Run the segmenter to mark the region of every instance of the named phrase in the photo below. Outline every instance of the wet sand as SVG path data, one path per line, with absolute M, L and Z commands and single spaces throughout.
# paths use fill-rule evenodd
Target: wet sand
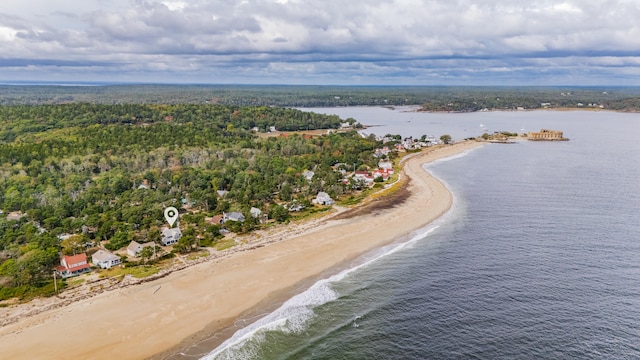
M 163 278 L 136 286 L 110 291 L 65 307 L 44 312 L 18 321 L 0 329 L 0 358 L 13 359 L 66 359 L 77 357 L 96 359 L 141 359 L 154 356 L 164 358 L 175 349 L 191 347 L 195 343 L 217 332 L 221 333 L 214 341 L 220 342 L 232 334 L 234 320 L 250 316 L 257 316 L 276 307 L 290 296 L 312 284 L 318 277 L 372 249 L 385 245 L 422 227 L 439 217 L 451 207 L 452 196 L 443 184 L 422 169 L 424 163 L 453 155 L 482 144 L 474 142 L 466 142 L 453 145 L 428 149 L 404 162 L 402 175 L 409 179 L 406 189 L 409 193 L 398 206 L 387 206 L 338 220 L 330 220 L 302 234 L 294 235 L 256 249 L 236 253 L 229 257 L 199 264 L 171 274 Z

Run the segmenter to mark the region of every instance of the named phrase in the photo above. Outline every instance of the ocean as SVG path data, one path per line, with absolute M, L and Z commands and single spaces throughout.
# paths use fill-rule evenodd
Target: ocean
M 454 195 L 454 207 L 442 218 L 396 243 L 370 252 L 333 276 L 323 279 L 283 304 L 279 309 L 242 328 L 203 359 L 640 359 L 640 140 L 640 114 L 579 111 L 496 112 L 465 114 L 418 114 L 380 108 L 337 108 L 313 110 L 353 118 L 363 123 L 379 125 L 365 130 L 376 134 L 397 133 L 407 136 L 451 134 L 456 139 L 482 134 L 480 130 L 521 132 L 548 128 L 562 130 L 569 142 L 521 142 L 514 144 L 490 144 L 424 167 L 443 181 Z

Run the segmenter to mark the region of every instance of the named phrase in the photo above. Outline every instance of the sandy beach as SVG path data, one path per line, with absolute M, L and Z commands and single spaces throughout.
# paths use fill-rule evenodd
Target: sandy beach
M 443 184 L 422 169 L 424 163 L 454 155 L 483 143 L 466 142 L 434 149 L 428 149 L 404 162 L 403 175 L 410 179 L 407 188 L 410 194 L 401 204 L 338 220 L 328 220 L 307 232 L 290 236 L 256 249 L 236 253 L 231 256 L 214 261 L 202 263 L 171 274 L 161 279 L 126 288 L 106 292 L 61 308 L 43 312 L 0 328 L 0 359 L 70 359 L 76 357 L 95 359 L 144 359 L 197 340 L 196 334 L 225 328 L 237 318 L 258 306 L 284 300 L 301 286 L 338 265 L 354 259 L 365 252 L 389 243 L 435 220 L 450 208 L 453 198 Z

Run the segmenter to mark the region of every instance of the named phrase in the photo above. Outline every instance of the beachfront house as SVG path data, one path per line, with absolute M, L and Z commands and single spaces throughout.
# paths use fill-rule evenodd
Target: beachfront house
M 244 222 L 245 220 L 245 218 L 243 214 L 238 212 L 232 212 L 228 213 L 223 213 L 223 222 L 232 221 L 240 222 Z
M 63 256 L 61 260 L 61 265 L 55 268 L 57 274 L 63 278 L 67 278 L 79 275 L 86 272 L 90 272 L 90 266 L 87 262 L 87 257 L 85 253 L 71 256 Z
M 161 242 L 163 246 L 167 246 L 172 245 L 178 242 L 179 239 L 181 238 L 182 234 L 179 228 L 163 228 Z
M 133 257 L 139 257 L 141 252 L 144 247 L 153 246 L 155 246 L 155 243 L 153 241 L 142 244 L 139 243 L 135 241 L 132 241 L 127 247 L 127 254 Z
M 319 192 L 316 197 L 312 202 L 317 204 L 324 205 L 332 205 L 336 202 L 325 192 Z
M 108 251 L 100 249 L 92 255 L 92 263 L 97 266 L 104 269 L 108 269 L 114 266 L 121 264 L 121 258 L 118 256 Z

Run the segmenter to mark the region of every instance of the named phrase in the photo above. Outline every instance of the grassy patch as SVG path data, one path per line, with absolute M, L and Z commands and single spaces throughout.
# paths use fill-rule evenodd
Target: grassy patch
M 86 279 L 84 278 L 74 278 L 76 279 L 68 280 L 67 282 L 69 287 L 75 287 L 80 285 L 85 282 Z
M 229 240 L 223 240 L 216 243 L 215 248 L 216 250 L 221 251 L 225 250 L 234 246 L 238 244 L 232 239 L 227 239 Z
M 117 267 L 106 270 L 101 272 L 100 275 L 101 278 L 109 277 L 122 278 L 126 275 L 130 275 L 136 278 L 144 278 L 156 274 L 161 269 L 157 266 L 153 265 L 141 265 L 141 266 Z
M 202 252 L 192 253 L 187 256 L 187 260 L 192 261 L 197 259 L 200 258 L 208 257 L 210 255 L 208 251 L 200 251 Z
M 39 297 L 47 297 L 55 295 L 54 281 L 52 279 L 43 282 L 38 286 L 31 286 L 7 287 L 0 286 L 0 301 L 7 300 L 13 298 L 17 298 L 21 301 L 27 301 Z M 67 286 L 66 281 L 62 281 L 58 278 L 57 283 L 59 291 Z

